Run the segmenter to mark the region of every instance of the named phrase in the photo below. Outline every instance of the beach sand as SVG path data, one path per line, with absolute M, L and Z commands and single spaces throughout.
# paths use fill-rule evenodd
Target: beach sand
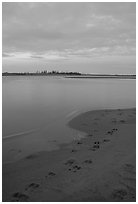
M 107 110 L 91 111 L 78 116 L 69 122 L 70 127 L 86 133 L 86 137 L 78 141 L 74 141 L 70 144 L 64 145 L 61 146 L 60 150 L 49 152 L 43 152 L 30 155 L 23 159 L 17 162 L 9 164 L 3 164 L 3 201 L 50 201 L 56 202 L 61 201 L 68 201 L 72 202 L 79 201 L 88 202 L 100 201 L 98 202 L 115 201 L 136 201 L 136 158 L 135 160 L 136 152 L 136 109 L 119 109 L 117 110 Z

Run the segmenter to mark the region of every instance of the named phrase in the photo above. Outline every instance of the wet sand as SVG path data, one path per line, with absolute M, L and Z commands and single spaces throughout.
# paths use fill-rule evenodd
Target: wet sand
M 61 146 L 60 150 L 49 152 L 43 152 L 30 155 L 23 159 L 17 162 L 3 165 L 3 201 L 50 201 L 56 202 L 61 201 L 68 201 L 72 202 L 79 201 L 99 202 L 114 201 L 136 201 L 136 159 L 135 161 L 136 153 L 136 109 L 119 109 L 117 110 L 104 110 L 87 112 L 78 116 L 69 122 L 70 127 L 86 133 L 86 137 L 80 140 L 72 142 L 71 144 L 63 145 Z

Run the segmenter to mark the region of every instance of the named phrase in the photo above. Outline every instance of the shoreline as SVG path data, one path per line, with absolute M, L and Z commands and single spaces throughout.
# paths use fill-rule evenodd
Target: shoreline
M 130 76 L 126 77 L 120 76 L 67 76 L 63 78 L 67 78 L 80 79 L 125 79 L 123 80 L 127 79 L 125 80 L 130 79 L 136 79 L 136 76 Z
M 122 109 L 91 111 L 79 115 L 71 120 L 68 125 L 72 128 L 86 133 L 86 137 L 72 142 L 72 143 L 60 146 L 60 150 L 55 150 L 51 152 L 43 152 L 30 155 L 23 159 L 14 163 L 6 164 L 3 165 L 3 201 L 48 201 L 58 202 L 59 201 L 70 201 L 68 202 L 79 201 L 99 202 L 106 201 L 135 201 L 136 192 L 135 179 L 135 172 L 136 166 L 135 156 L 136 152 L 135 148 L 136 136 L 135 108 L 130 109 Z
M 60 77 L 67 78 L 71 79 L 69 78 L 78 79 L 127 79 L 125 80 L 130 79 L 136 79 L 136 75 L 95 75 L 97 74 L 93 75 L 84 75 L 86 74 L 82 75 L 84 74 L 80 75 L 70 75 L 66 74 L 68 75 L 62 74 L 64 75 L 60 74 L 54 75 L 53 74 L 49 75 L 45 75 L 41 74 L 40 75 L 34 74 L 14 74 L 11 73 L 7 74 L 2 74 L 2 77 L 18 76 L 24 77 L 23 76 L 27 77 L 27 76 L 31 77 L 29 76 L 34 77 L 34 76 L 37 77 Z

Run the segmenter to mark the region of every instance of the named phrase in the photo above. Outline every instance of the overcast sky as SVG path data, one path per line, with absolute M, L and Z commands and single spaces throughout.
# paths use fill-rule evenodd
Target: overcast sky
M 135 73 L 135 57 L 136 49 L 135 51 L 136 35 L 136 12 L 135 3 L 3 3 L 3 71 L 33 71 L 45 69 L 53 69 L 65 71 L 75 71 L 101 73 Z

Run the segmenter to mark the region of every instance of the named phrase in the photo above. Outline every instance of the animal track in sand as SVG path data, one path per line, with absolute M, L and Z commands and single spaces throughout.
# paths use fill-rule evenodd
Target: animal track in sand
M 70 159 L 65 163 L 64 164 L 68 166 L 69 166 L 68 172 L 69 171 L 75 172 L 81 169 L 83 167 L 76 165 L 78 164 L 74 164 L 78 162 L 76 160 L 71 158 L 72 159 Z
M 17 202 L 15 201 L 22 202 L 27 202 L 29 198 L 29 196 L 27 194 L 19 192 L 17 192 L 13 194 L 12 197 L 13 197 L 12 201 Z M 25 191 L 32 191 L 38 188 L 40 185 L 36 183 L 32 183 L 28 185 L 25 189 Z
M 77 161 L 74 159 L 70 159 L 64 164 L 67 165 L 71 165 L 75 163 Z
M 10 201 L 17 202 L 15 201 L 20 202 L 24 202 L 28 201 L 29 197 L 29 196 L 25 194 L 20 192 L 17 192 L 12 195 L 13 199 Z
M 81 169 L 81 166 L 75 165 L 76 166 L 73 166 L 67 170 L 72 171 L 74 172 L 74 173 Z
M 95 151 L 100 148 L 100 144 L 99 146 L 100 143 L 98 142 L 94 142 L 94 143 L 93 147 L 89 148 L 89 150 L 94 151 Z
M 101 148 L 100 147 L 100 142 L 99 141 L 95 141 L 93 147 L 95 149 Z
M 56 176 L 56 173 L 55 173 L 51 171 L 47 173 L 49 174 L 44 177 L 46 178 Z
M 49 172 L 48 175 L 50 176 L 54 176 L 57 175 L 53 172 Z
M 37 155 L 39 154 L 32 154 L 27 156 L 26 155 L 25 159 L 34 159 L 39 156 Z
M 32 190 L 30 191 L 37 189 L 40 185 L 36 183 L 32 183 L 28 185 L 25 189 L 26 190 Z
M 99 141 L 95 141 L 94 144 L 100 144 L 100 142 Z
M 118 130 L 117 128 L 113 128 L 112 130 L 107 132 L 106 135 L 110 134 L 111 135 Z
M 93 163 L 92 162 L 92 160 L 90 159 L 88 159 L 84 161 L 84 163 L 89 164 Z
M 94 151 L 98 150 L 100 147 L 100 143 L 102 142 L 96 141 L 95 140 L 93 147 L 89 148 L 89 150 Z M 103 139 L 103 143 L 107 142 L 111 142 L 110 141 L 109 139 Z

